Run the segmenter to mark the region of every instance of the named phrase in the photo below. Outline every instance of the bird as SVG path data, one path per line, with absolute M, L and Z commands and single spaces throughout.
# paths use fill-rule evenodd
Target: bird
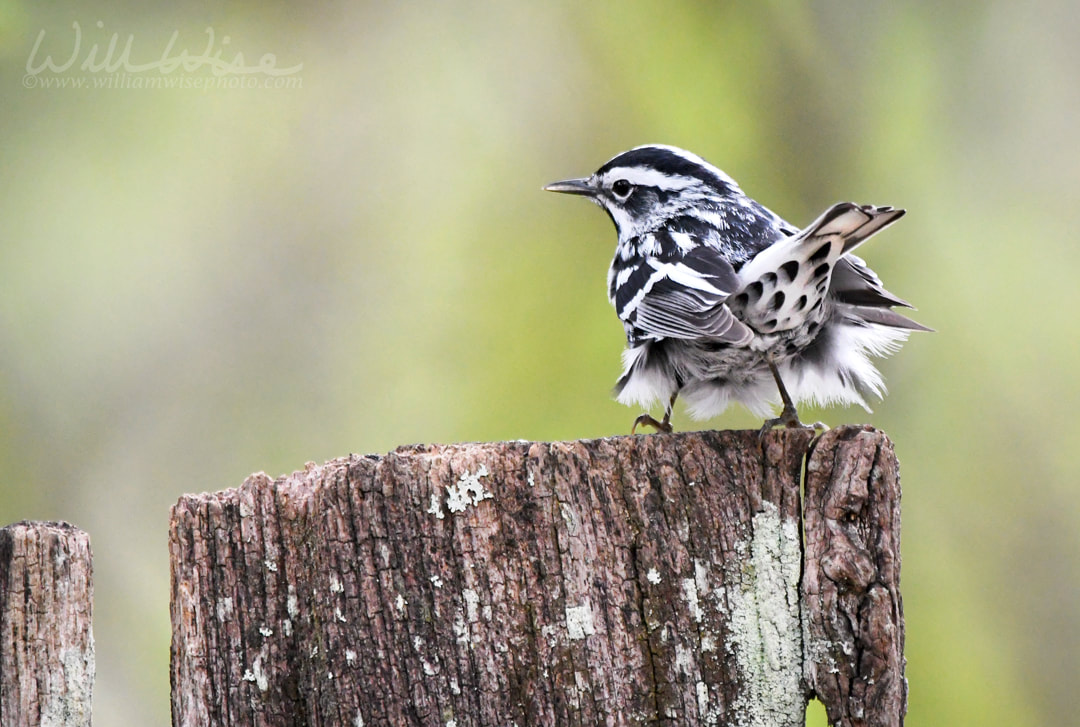
M 585 197 L 600 206 L 613 222 L 619 239 L 607 277 L 607 295 L 624 327 L 627 346 L 622 355 L 623 371 L 612 392 L 619 403 L 644 407 L 630 431 L 646 425 L 660 432 L 672 432 L 671 417 L 676 400 L 682 396 L 693 419 L 712 419 L 737 402 L 764 419 L 760 435 L 776 427 L 827 429 L 823 423 L 802 424 L 796 408 L 799 403 L 860 405 L 869 412 L 867 398 L 885 396 L 885 383 L 870 359 L 895 353 L 911 332 L 932 330 L 892 309 L 912 305 L 886 290 L 878 276 L 853 250 L 906 213 L 903 209 L 843 202 L 832 205 L 808 226 L 800 230 L 746 194 L 730 176 L 697 155 L 674 146 L 650 144 L 617 154 L 590 176 L 550 183 L 543 190 Z M 664 417 L 658 421 L 648 411 L 663 403 Z

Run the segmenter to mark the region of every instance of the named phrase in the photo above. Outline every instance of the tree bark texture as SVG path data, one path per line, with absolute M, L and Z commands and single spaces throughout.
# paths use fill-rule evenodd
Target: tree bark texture
M 804 506 L 805 549 L 802 587 L 807 683 L 826 706 L 830 724 L 851 727 L 899 724 L 906 710 L 907 684 L 904 675 L 904 631 L 900 584 L 900 490 L 898 466 L 891 442 L 882 433 L 869 429 L 845 428 L 820 439 L 808 462 Z
M 95 669 L 94 648 L 92 632 L 92 558 L 88 534 L 65 522 L 21 522 L 0 529 L 0 727 L 91 725 L 91 700 Z
M 799 489 L 812 436 L 801 430 L 771 432 L 760 442 L 756 432 L 701 432 L 550 443 L 513 442 L 401 448 L 387 455 L 346 457 L 279 479 L 254 474 L 239 489 L 182 498 L 173 509 L 170 537 L 173 637 L 171 675 L 174 725 L 651 725 L 803 726 L 806 701 L 816 689 L 840 724 L 900 725 L 904 694 L 877 685 L 902 683 L 902 641 L 897 554 L 877 551 L 898 546 L 898 512 L 874 509 L 898 504 L 896 465 L 882 433 L 843 428 L 823 435 L 809 459 L 808 504 L 821 502 L 815 526 L 846 535 L 808 534 L 805 566 Z M 834 499 L 847 503 L 837 521 L 829 505 Z M 883 523 L 893 529 L 886 537 L 866 530 Z M 878 456 L 860 470 L 867 448 Z M 837 613 L 806 613 L 811 604 Z M 868 587 L 854 589 L 849 570 Z M 878 486 L 896 488 L 882 498 Z

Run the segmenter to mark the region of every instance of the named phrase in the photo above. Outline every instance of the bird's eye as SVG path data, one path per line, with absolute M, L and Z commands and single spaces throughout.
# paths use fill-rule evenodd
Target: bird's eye
M 618 179 L 612 185 L 612 191 L 619 197 L 624 198 L 628 196 L 632 190 L 632 186 L 626 179 Z

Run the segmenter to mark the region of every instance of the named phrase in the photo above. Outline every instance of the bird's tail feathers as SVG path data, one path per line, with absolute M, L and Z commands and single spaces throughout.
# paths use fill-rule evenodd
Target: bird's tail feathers
M 805 231 L 805 240 L 832 235 L 839 235 L 843 240 L 842 253 L 849 253 L 879 231 L 902 217 L 906 211 L 887 206 L 858 205 L 848 202 L 836 204 L 828 210 Z
M 882 307 L 858 306 L 851 306 L 849 312 L 866 322 L 894 328 L 916 331 L 932 332 L 935 330 L 923 325 L 893 310 Z

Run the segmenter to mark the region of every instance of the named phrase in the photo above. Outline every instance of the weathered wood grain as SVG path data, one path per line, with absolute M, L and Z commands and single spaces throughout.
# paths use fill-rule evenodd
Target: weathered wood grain
M 88 534 L 65 522 L 21 522 L 0 529 L 0 727 L 90 725 L 95 663 L 92 630 L 92 556 Z
M 804 510 L 805 546 L 805 568 L 801 587 L 806 625 L 807 683 L 826 706 L 830 724 L 839 727 L 869 727 L 901 725 L 906 711 L 907 685 L 904 675 L 904 629 L 900 584 L 900 489 L 898 465 L 891 441 L 882 433 L 869 427 L 837 430 L 817 442 L 808 461 Z
M 801 725 L 816 671 L 804 663 L 803 629 L 814 621 L 801 604 L 800 483 L 811 434 L 801 431 L 773 431 L 760 443 L 755 432 L 722 431 L 549 443 L 514 442 L 401 448 L 385 456 L 350 456 L 277 479 L 255 474 L 238 489 L 182 498 L 173 509 L 170 537 L 173 593 L 172 699 L 174 725 L 640 725 Z M 844 433 L 841 429 L 820 440 L 815 456 Z

